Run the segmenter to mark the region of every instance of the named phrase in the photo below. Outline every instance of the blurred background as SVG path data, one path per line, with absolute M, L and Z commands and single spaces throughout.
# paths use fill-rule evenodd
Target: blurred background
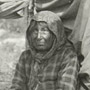
M 14 74 L 16 64 L 19 58 L 21 53 L 25 48 L 25 32 L 27 28 L 27 21 L 25 17 L 18 19 L 0 19 L 0 90 L 9 90 L 10 86 L 11 86 L 11 82 Z

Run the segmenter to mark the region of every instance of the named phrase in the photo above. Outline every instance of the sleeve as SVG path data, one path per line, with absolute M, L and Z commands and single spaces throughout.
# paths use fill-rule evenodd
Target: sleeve
M 57 90 L 77 90 L 76 87 L 77 89 L 78 79 L 79 65 L 77 58 L 78 57 L 74 54 L 73 54 L 72 50 L 70 53 L 68 50 L 67 55 L 65 53 L 65 57 L 63 59 L 61 66 L 61 68 L 58 74 L 58 86 Z
M 10 89 L 11 90 L 27 90 L 26 87 L 27 84 L 25 70 L 25 61 L 24 63 L 25 56 L 23 52 L 20 57 L 19 61 L 16 66 L 14 77 L 12 81 L 12 85 Z

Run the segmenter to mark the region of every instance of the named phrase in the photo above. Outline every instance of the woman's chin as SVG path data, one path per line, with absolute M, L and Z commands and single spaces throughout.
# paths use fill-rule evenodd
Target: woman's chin
M 45 50 L 47 48 L 43 45 L 39 45 L 35 48 L 38 50 Z

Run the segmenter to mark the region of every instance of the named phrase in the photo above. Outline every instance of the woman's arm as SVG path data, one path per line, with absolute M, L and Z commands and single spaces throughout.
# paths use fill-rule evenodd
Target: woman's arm
M 72 51 L 68 51 L 66 55 L 65 53 L 65 56 L 63 60 L 63 64 L 62 62 L 61 68 L 58 74 L 58 83 L 57 90 L 77 90 L 76 87 L 77 89 L 78 80 L 77 82 L 78 79 L 79 65 L 77 58 L 77 56 L 73 54 L 73 52 Z
M 25 58 L 25 54 L 23 52 L 20 57 L 19 62 L 17 63 L 14 77 L 12 81 L 12 85 L 11 90 L 27 90 L 26 87 L 27 89 L 26 84 L 27 81 L 26 80 L 25 67 L 25 61 L 24 63 Z

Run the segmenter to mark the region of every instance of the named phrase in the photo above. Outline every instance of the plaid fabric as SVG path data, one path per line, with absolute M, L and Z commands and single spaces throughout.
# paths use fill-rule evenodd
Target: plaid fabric
M 66 44 L 68 45 L 63 46 L 63 48 L 54 53 L 53 56 L 43 63 L 40 63 L 40 64 L 35 60 L 31 57 L 30 52 L 29 50 L 22 53 L 22 54 L 16 67 L 16 70 L 14 78 L 12 82 L 12 89 L 17 90 L 77 90 L 77 84 L 79 83 L 77 83 L 79 67 L 77 57 L 73 50 L 74 49 L 70 47 L 70 45 Z M 31 78 L 32 76 L 33 78 L 33 79 Z M 32 75 L 33 74 L 35 75 Z
M 77 86 L 78 72 L 79 68 L 78 63 L 77 56 L 74 51 L 74 49 L 70 43 L 66 38 L 65 34 L 64 33 L 64 28 L 60 19 L 56 14 L 49 11 L 43 11 L 37 14 L 32 18 L 33 20 L 38 22 L 39 21 L 43 21 L 47 23 L 49 30 L 53 33 L 55 37 L 52 47 L 45 53 L 47 54 L 42 55 L 35 51 L 33 46 L 31 40 L 29 40 L 28 36 L 31 34 L 28 35 L 29 31 L 30 31 L 34 30 L 31 28 L 33 24 L 32 20 L 29 27 L 27 30 L 26 35 L 27 37 L 26 37 L 29 43 L 29 50 L 24 52 L 21 56 L 18 64 L 17 65 L 12 87 L 13 88 L 16 90 L 77 90 Z

